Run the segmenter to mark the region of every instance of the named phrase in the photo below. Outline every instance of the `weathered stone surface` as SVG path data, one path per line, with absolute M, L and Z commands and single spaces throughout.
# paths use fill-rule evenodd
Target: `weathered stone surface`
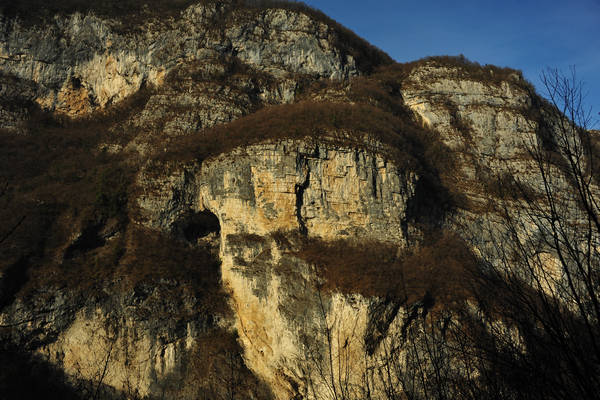
M 365 150 L 346 148 L 331 144 L 284 140 L 276 143 L 250 146 L 207 161 L 201 167 L 185 166 L 165 179 L 158 180 L 141 176 L 140 183 L 147 191 L 139 200 L 143 224 L 169 231 L 171 225 L 188 207 L 194 210 L 208 209 L 219 217 L 222 241 L 221 252 L 223 282 L 230 291 L 232 304 L 236 317 L 236 325 L 249 367 L 268 382 L 280 399 L 294 395 L 293 390 L 312 374 L 306 360 L 302 359 L 306 338 L 311 338 L 310 345 L 321 351 L 324 339 L 322 327 L 318 321 L 324 318 L 339 321 L 335 331 L 351 342 L 352 364 L 365 353 L 362 338 L 367 327 L 367 311 L 373 300 L 361 299 L 355 304 L 347 303 L 344 296 L 331 298 L 317 291 L 317 278 L 313 269 L 299 258 L 288 255 L 294 249 L 280 244 L 270 235 L 278 232 L 293 241 L 296 234 L 328 240 L 343 238 L 355 240 L 376 240 L 396 243 L 400 248 L 406 244 L 405 232 L 407 204 L 413 194 L 418 176 L 414 173 L 400 170 L 381 156 Z
M 3 19 L 0 25 L 0 67 L 5 73 L 36 84 L 34 101 L 45 109 L 72 116 L 84 115 L 95 109 L 116 103 L 139 90 L 144 85 L 161 86 L 166 73 L 182 63 L 209 61 L 215 55 L 234 55 L 244 62 L 277 76 L 290 72 L 337 79 L 350 77 L 359 73 L 351 56 L 343 57 L 333 44 L 335 35 L 334 29 L 303 14 L 281 9 L 270 9 L 250 14 L 243 10 L 233 11 L 229 17 L 222 16 L 230 9 L 225 5 L 218 7 L 214 5 L 192 5 L 178 17 L 166 22 L 148 21 L 139 32 L 121 33 L 118 21 L 104 20 L 95 16 L 76 14 L 66 17 L 56 17 L 50 25 L 23 28 L 17 20 Z M 284 98 L 290 99 L 290 94 L 285 93 Z
M 139 29 L 128 31 L 119 21 L 103 19 L 91 14 L 54 17 L 47 25 L 24 26 L 18 19 L 0 19 L 0 68 L 2 72 L 0 122 L 3 128 L 24 133 L 29 115 L 36 107 L 59 116 L 79 117 L 118 104 L 124 99 L 143 90 L 150 91 L 141 111 L 122 124 L 108 128 L 117 135 L 131 134 L 129 145 L 107 143 L 102 149 L 114 152 L 133 150 L 143 155 L 153 152 L 151 137 L 190 134 L 219 123 L 226 123 L 265 105 L 293 102 L 301 79 L 347 78 L 360 73 L 354 60 L 336 47 L 337 29 L 301 13 L 276 8 L 251 11 L 233 9 L 225 2 L 221 5 L 193 5 L 174 19 L 146 21 Z M 252 232 L 269 233 L 273 228 L 296 230 L 302 227 L 329 237 L 358 231 L 377 236 L 384 235 L 379 226 L 389 216 L 396 224 L 393 240 L 401 238 L 402 204 L 388 204 L 384 201 L 409 196 L 414 176 L 400 176 L 378 156 L 346 148 L 338 154 L 332 147 L 317 153 L 306 143 L 259 146 L 243 164 L 234 166 L 226 156 L 199 170 L 193 168 L 174 174 L 164 173 L 143 183 L 142 190 L 153 194 L 141 203 L 150 207 L 148 225 L 173 233 L 180 217 L 190 210 L 213 209 L 222 223 L 221 237 Z M 107 281 L 103 296 L 83 298 L 70 291 L 50 286 L 44 296 L 35 291 L 32 298 L 13 300 L 12 282 L 3 275 L 2 287 L 11 286 L 0 319 L 12 341 L 58 365 L 75 380 L 98 382 L 126 395 L 149 396 L 164 392 L 165 385 L 185 380 L 190 354 L 205 334 L 229 328 L 233 322 L 214 322 L 215 316 L 202 313 L 195 298 L 171 291 L 178 281 L 158 283 L 145 288 L 141 297 Z M 307 168 L 313 168 L 313 183 L 319 174 L 330 176 L 322 185 L 303 188 Z M 283 369 L 282 350 L 273 344 L 276 353 L 269 356 L 266 363 Z M 378 212 L 371 218 L 360 215 L 366 201 Z M 152 188 L 162 184 L 167 204 L 157 200 Z M 259 359 L 256 365 L 268 379 L 273 376 Z M 267 330 L 272 337 L 281 326 L 274 322 Z M 180 387 L 177 396 L 193 396 Z M 358 166 L 350 158 L 363 157 Z M 248 179 L 249 186 L 239 186 L 242 179 Z M 238 333 L 243 319 L 235 319 Z M 74 231 L 73 243 L 83 234 Z M 335 194 L 342 186 L 349 193 Z M 326 169 L 337 167 L 334 177 Z M 379 199 L 370 195 L 379 189 Z M 259 350 L 247 352 L 249 359 Z M 271 153 L 266 159 L 261 152 Z M 345 203 L 346 194 L 353 196 Z
M 452 216 L 452 229 L 456 229 L 476 247 L 489 245 L 490 237 L 500 233 L 499 219 L 495 212 L 489 209 L 489 201 L 495 201 L 497 194 L 490 190 L 501 177 L 516 177 L 533 191 L 543 192 L 538 169 L 528 151 L 537 143 L 537 123 L 529 112 L 532 102 L 531 93 L 516 73 L 509 79 L 495 83 L 486 82 L 466 74 L 455 67 L 446 67 L 433 62 L 415 69 L 403 85 L 402 93 L 407 105 L 422 119 L 423 123 L 439 132 L 441 138 L 457 156 L 459 171 L 452 173 L 458 178 L 454 183 L 456 191 L 466 196 L 471 205 L 455 212 Z
M 263 235 L 280 230 L 297 230 L 304 234 L 330 240 L 342 237 L 362 237 L 399 243 L 405 240 L 403 226 L 406 222 L 406 204 L 414 193 L 414 186 L 419 177 L 413 172 L 400 170 L 382 156 L 361 149 L 340 147 L 326 142 L 313 144 L 305 141 L 282 140 L 271 144 L 255 145 L 239 149 L 206 162 L 201 166 L 180 167 L 175 172 L 157 180 L 149 176 L 140 175 L 140 183 L 148 192 L 139 199 L 144 223 L 155 228 L 166 229 L 186 207 L 210 210 L 218 216 L 221 224 L 222 235 L 245 233 Z
M 535 139 L 537 123 L 527 116 L 528 109 L 531 105 L 531 95 L 519 83 L 519 78 L 516 74 L 513 81 L 503 81 L 497 85 L 459 76 L 456 68 L 446 67 L 427 64 L 414 70 L 404 84 L 402 93 L 407 105 L 421 117 L 424 123 L 441 133 L 441 138 L 453 150 L 465 157 L 463 168 L 466 176 L 475 178 L 475 168 L 479 165 L 492 169 L 501 168 L 506 169 L 506 162 L 514 165 L 526 156 L 527 152 L 525 145 Z
M 113 287 L 105 286 L 102 295 L 84 295 L 74 293 L 68 289 L 48 288 L 45 296 L 17 301 L 0 313 L 0 326 L 6 333 L 9 326 L 13 328 L 10 338 L 14 343 L 18 343 L 22 351 L 33 351 L 63 369 L 74 381 L 91 382 L 92 387 L 103 385 L 125 396 L 147 396 L 158 395 L 168 387 L 170 381 L 184 382 L 189 372 L 186 366 L 197 342 L 204 337 L 226 329 L 228 323 L 222 316 L 203 313 L 198 298 L 192 293 L 180 290 L 178 281 L 165 281 L 151 285 L 141 285 L 130 291 L 125 291 L 117 285 Z

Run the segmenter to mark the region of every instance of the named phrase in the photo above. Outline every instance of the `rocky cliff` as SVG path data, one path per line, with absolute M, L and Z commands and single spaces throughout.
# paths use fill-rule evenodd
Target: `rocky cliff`
M 296 4 L 204 1 L 160 17 L 145 9 L 135 24 L 84 7 L 33 22 L 19 12 L 0 18 L 2 181 L 2 215 L 0 281 L 0 329 L 5 366 L 20 358 L 26 364 L 0 377 L 17 382 L 6 391 L 29 385 L 31 392 L 60 380 L 63 398 L 219 398 L 334 399 L 427 397 L 427 390 L 439 390 L 441 377 L 426 382 L 420 378 L 448 364 L 446 382 L 478 380 L 484 368 L 448 350 L 452 329 L 481 311 L 467 287 L 482 259 L 502 265 L 497 238 L 509 234 L 498 200 L 518 204 L 521 185 L 515 198 L 507 198 L 508 177 L 518 174 L 528 193 L 544 193 L 530 145 L 540 138 L 542 102 L 518 71 L 474 64 L 459 58 L 432 58 L 401 66 L 318 12 Z M 518 341 L 520 333 L 501 321 L 489 322 L 480 315 L 478 321 Z M 32 372 L 31 365 L 59 371 L 51 383 Z M 519 226 L 516 235 L 537 235 L 535 226 Z M 544 264 L 551 264 L 556 256 L 548 250 Z
M 230 56 L 258 70 L 266 72 L 282 85 L 276 95 L 270 94 L 267 87 L 254 88 L 258 98 L 277 101 L 292 101 L 299 76 L 323 77 L 335 79 L 345 79 L 361 73 L 353 52 L 335 45 L 349 35 L 326 21 L 316 20 L 308 14 L 276 7 L 263 9 L 233 7 L 232 2 L 210 2 L 191 6 L 174 18 L 160 19 L 156 17 L 140 22 L 137 29 L 124 25 L 128 22 L 98 17 L 92 12 L 86 14 L 76 13 L 51 19 L 42 24 L 27 26 L 27 17 L 4 18 L 2 22 L 2 52 L 0 56 L 3 74 L 17 80 L 19 85 L 29 86 L 31 89 L 11 94 L 20 102 L 33 102 L 43 109 L 70 116 L 79 116 L 121 101 L 146 86 L 163 86 L 165 76 L 175 68 L 195 64 L 208 69 L 212 60 Z M 186 104 L 202 101 L 202 96 L 189 96 Z M 213 71 L 223 70 L 223 66 L 214 66 Z M 12 96 L 7 91 L 3 97 Z M 197 123 L 203 119 L 196 117 Z

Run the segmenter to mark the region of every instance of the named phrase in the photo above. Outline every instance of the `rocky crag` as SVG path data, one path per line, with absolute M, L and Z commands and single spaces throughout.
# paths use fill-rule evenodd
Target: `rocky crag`
M 64 398 L 302 398 L 313 399 L 396 398 L 424 393 L 416 378 L 436 362 L 414 365 L 431 347 L 422 333 L 456 322 L 458 304 L 476 309 L 464 289 L 467 274 L 483 254 L 494 254 L 494 238 L 507 230 L 492 202 L 503 196 L 497 179 L 518 173 L 534 193 L 542 190 L 528 146 L 539 137 L 541 100 L 517 71 L 473 64 L 460 58 L 433 58 L 401 65 L 316 11 L 296 4 L 204 1 L 159 17 L 146 10 L 135 24 L 88 9 L 57 14 L 40 22 L 8 11 L 0 20 L 0 123 L 2 127 L 2 261 L 0 272 L 0 329 L 6 366 L 17 358 L 58 371 L 48 383 L 28 371 L 18 380 L 7 370 L 0 377 L 29 387 L 33 394 L 40 384 L 59 388 Z M 453 378 L 474 372 L 455 364 Z

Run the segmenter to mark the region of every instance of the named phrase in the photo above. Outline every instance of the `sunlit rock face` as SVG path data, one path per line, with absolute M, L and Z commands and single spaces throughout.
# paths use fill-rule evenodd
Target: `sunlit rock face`
M 182 167 L 173 175 L 157 180 L 141 175 L 142 184 L 155 190 L 143 195 L 139 200 L 148 226 L 166 229 L 186 207 L 210 210 L 220 218 L 222 236 L 243 233 L 265 235 L 278 231 L 298 231 L 303 234 L 330 240 L 342 237 L 360 237 L 400 243 L 405 240 L 403 230 L 407 220 L 406 205 L 414 193 L 414 187 L 418 177 L 415 172 L 402 170 L 383 157 L 371 151 L 330 144 L 301 141 L 284 140 L 273 143 L 249 146 L 206 161 L 202 166 Z
M 363 340 L 369 321 L 369 309 L 380 300 L 324 294 L 318 290 L 318 279 L 313 267 L 294 254 L 301 237 L 316 237 L 324 240 L 347 239 L 362 241 L 376 240 L 395 243 L 402 247 L 406 244 L 407 205 L 415 194 L 416 173 L 399 170 L 393 163 L 370 151 L 330 144 L 288 140 L 270 144 L 256 145 L 237 150 L 206 162 L 200 167 L 183 167 L 164 181 L 141 177 L 146 193 L 140 200 L 144 224 L 167 231 L 180 214 L 193 210 L 208 209 L 219 217 L 221 228 L 221 252 L 223 283 L 230 293 L 236 320 L 235 324 L 250 368 L 269 383 L 279 398 L 287 398 L 295 393 L 311 376 L 323 391 L 327 382 L 320 382 L 315 365 L 306 358 L 306 351 L 322 352 L 325 345 L 325 326 L 335 320 L 335 334 L 351 344 L 342 349 L 352 358 L 344 362 L 353 365 L 366 353 Z M 357 385 L 361 375 L 353 373 Z
M 403 94 L 406 104 L 422 118 L 423 122 L 441 133 L 441 139 L 463 158 L 464 174 L 473 179 L 477 179 L 475 168 L 507 169 L 507 163 L 514 167 L 527 156 L 526 144 L 536 139 L 537 123 L 526 114 L 531 106 L 531 95 L 521 83 L 522 78 L 515 74 L 508 79 L 493 83 L 465 74 L 456 68 L 427 64 L 414 70 L 403 85 Z M 493 71 L 483 71 L 493 77 Z
M 1 326 L 17 326 L 19 331 L 12 332 L 12 340 L 23 349 L 35 349 L 38 355 L 58 366 L 71 378 L 74 385 L 81 394 L 95 391 L 104 398 L 122 395 L 143 397 L 156 395 L 162 391 L 176 395 L 171 385 L 183 385 L 194 376 L 187 367 L 195 353 L 197 342 L 227 326 L 226 320 L 221 316 L 204 313 L 197 297 L 187 289 L 182 289 L 178 282 L 166 280 L 159 284 L 138 286 L 131 291 L 116 287 L 104 287 L 101 295 L 88 293 L 88 297 L 74 296 L 68 289 L 58 290 L 36 298 L 21 300 L 4 309 L 0 319 Z
M 457 170 L 453 175 L 458 178 L 453 184 L 458 192 L 465 196 L 468 205 L 459 209 L 450 217 L 453 228 L 469 239 L 474 246 L 490 251 L 490 239 L 502 231 L 496 212 L 490 208 L 490 201 L 496 202 L 499 188 L 493 185 L 500 178 L 512 179 L 516 177 L 534 192 L 543 193 L 543 187 L 537 167 L 529 152 L 538 141 L 538 122 L 531 112 L 533 99 L 531 89 L 518 74 L 513 73 L 502 79 L 495 79 L 493 70 L 481 67 L 480 76 L 471 75 L 456 67 L 440 65 L 436 63 L 426 63 L 412 71 L 403 85 L 402 93 L 406 103 L 421 119 L 423 123 L 440 133 L 440 139 L 449 146 L 458 161 Z M 510 190 L 507 185 L 505 195 Z
M 343 56 L 333 43 L 336 35 L 332 28 L 303 14 L 279 9 L 271 9 L 253 13 L 233 10 L 226 4 L 199 5 L 188 8 L 179 17 L 165 21 L 149 21 L 140 27 L 139 31 L 126 32 L 119 21 L 106 20 L 90 15 L 75 14 L 68 17 L 57 17 L 49 24 L 34 27 L 22 26 L 18 20 L 4 19 L 1 24 L 0 67 L 4 73 L 32 84 L 35 89 L 23 96 L 44 109 L 71 116 L 81 116 L 93 110 L 117 103 L 145 86 L 160 86 L 168 72 L 178 65 L 195 61 L 207 61 L 211 58 L 232 55 L 257 68 L 278 75 L 292 73 L 339 79 L 358 74 L 358 70 L 351 56 Z
M 107 145 L 102 151 L 116 152 L 133 150 L 141 155 L 154 152 L 147 135 L 180 136 L 238 118 L 264 105 L 294 102 L 302 80 L 345 79 L 361 74 L 353 57 L 338 47 L 338 29 L 303 13 L 282 9 L 236 9 L 226 3 L 192 6 L 172 19 L 151 19 L 131 31 L 121 21 L 80 14 L 57 16 L 44 25 L 29 25 L 16 18 L 1 19 L 0 58 L 2 103 L 0 113 L 2 128 L 21 134 L 35 132 L 37 122 L 28 125 L 37 108 L 58 117 L 85 117 L 94 112 L 110 109 L 133 95 L 150 90 L 141 112 L 129 118 L 124 125 L 106 128 L 112 132 L 135 131 L 134 139 L 125 150 L 118 144 Z M 221 246 L 223 282 L 231 293 L 231 305 L 246 304 L 256 309 L 267 302 L 266 293 L 246 292 L 248 285 L 270 285 L 268 275 L 252 284 L 239 272 L 239 256 L 256 250 L 236 242 L 236 236 L 255 235 L 266 237 L 277 231 L 290 231 L 330 238 L 361 235 L 393 241 L 404 242 L 405 201 L 412 196 L 415 173 L 399 171 L 376 152 L 311 143 L 284 142 L 237 150 L 232 157 L 222 156 L 200 166 L 148 178 L 141 172 L 139 179 L 141 192 L 130 198 L 142 211 L 138 223 L 180 238 L 182 212 L 206 210 L 219 218 L 219 231 L 208 234 L 210 246 Z M 279 311 L 262 334 L 258 320 L 271 321 L 266 309 L 232 316 L 204 312 L 195 293 L 174 290 L 180 283 L 170 279 L 150 287 L 121 288 L 118 281 L 93 284 L 102 291 L 85 299 L 65 288 L 49 288 L 35 297 L 17 299 L 2 310 L 1 325 L 15 327 L 8 335 L 23 349 L 32 350 L 60 368 L 76 382 L 130 396 L 154 396 L 166 393 L 193 398 L 191 360 L 203 338 L 222 331 L 237 333 L 243 346 L 257 339 L 271 341 L 272 351 L 250 347 L 245 353 L 246 362 L 258 376 L 269 381 L 281 396 L 294 392 L 282 369 L 297 370 L 297 363 L 286 367 L 287 351 L 300 349 L 299 336 L 293 327 L 283 325 L 283 317 Z M 76 232 L 54 257 L 59 261 L 77 241 L 86 235 L 82 232 Z M 272 291 L 271 310 L 276 310 L 288 293 Z M 122 239 L 123 231 L 102 236 L 98 244 Z M 307 264 L 295 259 L 312 283 L 315 278 Z M 1 287 L 13 285 L 11 273 L 0 275 Z M 279 329 L 285 329 L 281 340 L 288 344 L 278 345 Z M 393 226 L 391 234 L 384 226 L 389 219 Z M 314 287 L 306 294 L 313 302 Z M 286 318 L 294 318 L 289 309 Z

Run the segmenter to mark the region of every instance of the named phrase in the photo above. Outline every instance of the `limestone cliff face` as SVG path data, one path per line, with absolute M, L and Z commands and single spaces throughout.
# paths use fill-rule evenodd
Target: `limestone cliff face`
M 406 334 L 421 304 L 389 304 L 383 299 L 320 292 L 319 276 L 314 266 L 301 259 L 298 235 L 330 241 L 343 238 L 359 242 L 373 240 L 394 243 L 399 251 L 409 244 L 409 230 L 419 230 L 409 222 L 410 204 L 415 201 L 419 177 L 414 171 L 403 171 L 385 158 L 385 145 L 362 151 L 330 143 L 324 137 L 322 142 L 282 140 L 243 148 L 198 164 L 169 165 L 170 171 L 157 181 L 151 173 L 140 175 L 139 183 L 146 192 L 139 198 L 140 222 L 155 229 L 169 231 L 181 215 L 208 209 L 218 217 L 221 227 L 221 252 L 223 282 L 230 291 L 236 326 L 248 366 L 272 387 L 277 398 L 284 399 L 300 393 L 308 398 L 330 398 L 337 382 L 343 382 L 357 398 L 367 379 L 373 394 L 384 393 L 387 382 L 377 377 L 366 378 L 366 370 L 374 370 L 385 358 L 381 355 L 390 348 L 406 346 Z M 458 181 L 455 185 L 471 204 L 456 211 L 443 223 L 466 238 L 476 252 L 490 251 L 490 236 L 501 237 L 504 231 L 494 211 L 484 207 L 495 195 L 487 185 L 496 175 L 521 173 L 526 182 L 531 182 L 533 190 L 541 190 L 526 146 L 537 139 L 537 122 L 526 113 L 533 100 L 516 75 L 495 85 L 459 76 L 456 69 L 425 64 L 413 71 L 402 87 L 402 98 L 423 122 L 440 134 L 441 139 L 457 156 L 457 171 L 443 171 Z M 335 359 L 329 363 L 323 361 L 329 354 Z M 345 370 L 346 378 L 336 375 Z M 379 339 L 367 345 L 373 336 Z M 522 235 L 536 234 L 529 230 Z
M 234 349 L 203 345 L 211 337 L 240 335 L 246 363 L 283 398 L 299 390 L 299 363 L 288 364 L 292 353 L 301 353 L 301 337 L 290 324 L 303 299 L 287 304 L 294 294 L 274 289 L 278 277 L 263 276 L 249 280 L 241 267 L 257 249 L 251 238 L 266 237 L 277 231 L 291 231 L 326 238 L 365 236 L 403 244 L 407 202 L 413 196 L 416 173 L 399 170 L 376 152 L 309 142 L 284 141 L 236 150 L 233 157 L 222 156 L 200 166 L 180 167 L 150 175 L 139 175 L 141 196 L 131 198 L 135 215 L 139 204 L 141 217 L 134 222 L 186 241 L 189 215 L 206 209 L 218 217 L 220 240 L 216 240 L 214 231 L 189 245 L 220 243 L 222 279 L 231 294 L 230 306 L 241 309 L 239 315 L 205 310 L 202 292 L 175 289 L 187 285 L 181 278 L 162 278 L 128 287 L 118 273 L 92 285 L 94 295 L 53 284 L 21 294 L 20 263 L 0 273 L 2 312 L 0 322 L 4 339 L 62 369 L 83 394 L 100 390 L 106 396 L 177 396 L 189 398 L 216 386 L 215 396 L 238 383 L 223 384 L 218 357 L 233 370 L 232 362 L 243 365 Z M 353 56 L 339 46 L 339 29 L 306 14 L 283 8 L 239 9 L 226 2 L 192 6 L 173 19 L 150 19 L 132 31 L 118 20 L 77 13 L 53 18 L 49 24 L 30 26 L 18 18 L 0 19 L 1 119 L 2 128 L 30 135 L 29 119 L 38 111 L 61 117 L 85 117 L 94 112 L 120 105 L 122 100 L 147 90 L 141 110 L 127 117 L 124 123 L 108 126 L 106 131 L 127 138 L 126 144 L 102 143 L 100 151 L 146 154 L 156 153 L 155 140 L 194 133 L 203 128 L 230 121 L 266 105 L 292 102 L 303 84 L 319 78 L 346 79 L 361 73 Z M 96 234 L 110 221 L 88 221 L 49 257 L 60 264 L 92 254 L 87 262 L 96 263 L 104 248 L 116 249 L 117 264 L 124 265 L 136 250 L 123 225 L 106 237 Z M 307 263 L 293 257 L 289 263 L 304 271 L 309 284 L 303 298 L 310 301 L 312 314 L 317 313 L 313 284 L 316 277 Z M 247 388 L 253 377 L 236 366 L 236 374 Z M 244 395 L 266 397 L 269 391 L 250 387 Z M 274 253 L 289 251 L 269 240 Z M 278 257 L 266 259 L 270 269 L 277 267 Z M 290 291 L 302 282 L 286 279 Z M 204 356 L 212 367 L 195 366 Z M 202 355 L 207 349 L 224 355 Z M 272 289 L 257 292 L 255 286 Z
M 530 202 L 534 202 L 541 212 L 549 213 L 544 180 L 540 177 L 540 166 L 535 159 L 540 140 L 540 128 L 552 131 L 546 127 L 540 127 L 540 123 L 552 125 L 554 120 L 563 118 L 555 114 L 546 114 L 542 122 L 536 115 L 541 106 L 532 87 L 525 83 L 518 74 L 512 73 L 502 79 L 494 79 L 494 70 L 483 68 L 478 76 L 469 75 L 459 68 L 432 62 L 413 70 L 403 85 L 402 92 L 407 105 L 420 117 L 424 124 L 441 133 L 440 137 L 457 156 L 460 180 L 454 184 L 467 197 L 469 205 L 454 211 L 447 223 L 450 229 L 460 233 L 473 247 L 474 251 L 484 256 L 488 262 L 501 263 L 503 241 L 510 241 L 510 229 L 524 244 L 534 247 L 539 267 L 548 273 L 548 280 L 541 286 L 546 293 L 555 292 L 561 281 L 560 262 L 555 250 L 547 243 L 535 242 L 542 237 L 547 237 L 549 227 L 539 223 L 538 215 L 521 212 L 522 203 L 515 197 L 527 190 Z M 560 207 L 562 217 L 575 227 L 586 218 L 580 214 L 580 206 L 571 196 L 573 188 L 563 169 L 548 165 L 545 173 L 553 188 L 554 207 Z M 497 204 L 507 207 L 504 212 L 520 224 L 507 228 Z M 598 193 L 597 183 L 590 181 L 590 191 Z M 572 147 L 582 146 L 574 134 Z M 503 180 L 502 188 L 489 184 Z M 516 189 L 510 183 L 519 181 L 520 188 Z M 573 241 L 582 243 L 586 240 L 580 237 Z M 499 201 L 504 194 L 509 200 Z M 575 229 L 569 234 L 577 235 Z
M 392 242 L 401 247 L 406 245 L 407 206 L 415 194 L 415 183 L 419 178 L 414 172 L 401 170 L 381 156 L 370 151 L 331 144 L 289 140 L 243 148 L 206 162 L 200 167 L 182 167 L 167 181 L 151 179 L 142 175 L 140 182 L 147 191 L 139 200 L 143 223 L 156 229 L 172 230 L 171 225 L 183 215 L 195 211 L 209 210 L 218 216 L 221 228 L 221 266 L 224 285 L 230 292 L 236 327 L 245 351 L 245 358 L 250 368 L 269 383 L 278 398 L 284 399 L 294 395 L 298 387 L 309 397 L 306 380 L 313 379 L 321 396 L 328 382 L 321 382 L 314 365 L 306 356 L 307 351 L 319 353 L 326 347 L 324 326 L 333 325 L 334 334 L 351 345 L 345 349 L 348 365 L 355 365 L 365 353 L 363 338 L 369 323 L 369 310 L 379 300 L 321 294 L 318 289 L 318 278 L 313 267 L 293 254 L 300 236 L 315 237 L 325 240 L 347 239 L 367 241 L 372 240 Z M 362 377 L 358 370 L 352 372 L 352 384 L 357 385 Z M 332 351 L 341 354 L 338 344 Z
M 58 289 L 49 287 L 45 296 L 38 294 L 35 298 L 19 300 L 4 310 L 0 320 L 0 326 L 5 330 L 9 327 L 19 327 L 12 333 L 11 340 L 23 350 L 30 350 L 63 369 L 82 394 L 95 391 L 104 398 L 115 396 L 145 397 L 166 393 L 184 395 L 185 390 L 179 390 L 176 386 L 186 386 L 186 380 L 192 380 L 194 375 L 188 368 L 191 359 L 197 350 L 197 342 L 218 332 L 221 336 L 228 323 L 225 316 L 205 313 L 198 295 L 181 289 L 179 282 L 165 279 L 159 284 L 138 285 L 132 291 L 125 291 L 121 288 L 105 286 L 99 295 L 90 290 L 82 295 L 76 295 L 68 288 Z M 193 396 L 193 390 L 187 390 L 188 395 Z
M 480 251 L 489 251 L 490 236 L 499 235 L 503 228 L 499 226 L 497 213 L 488 206 L 497 200 L 497 188 L 490 187 L 490 182 L 494 182 L 500 177 L 517 178 L 534 193 L 543 193 L 544 189 L 536 165 L 529 152 L 538 141 L 538 122 L 530 112 L 534 99 L 532 90 L 517 73 L 512 73 L 504 79 L 494 79 L 494 71 L 483 68 L 484 77 L 470 75 L 460 68 L 441 65 L 432 61 L 414 70 L 403 84 L 402 93 L 406 103 L 422 120 L 424 124 L 440 132 L 440 137 L 457 157 L 459 172 L 453 175 L 460 178 L 454 184 L 470 204 L 453 213 L 449 224 L 466 238 Z M 523 235 L 534 235 L 534 232 L 524 232 Z
M 492 83 L 461 73 L 460 69 L 430 63 L 414 70 L 403 85 L 402 93 L 407 105 L 419 115 L 425 124 L 442 133 L 441 138 L 453 151 L 460 155 L 463 161 L 464 176 L 474 181 L 479 179 L 477 168 L 499 169 L 508 170 L 507 166 L 514 167 L 520 162 L 525 162 L 527 157 L 526 145 L 536 138 L 537 123 L 527 114 L 532 102 L 531 94 L 522 83 L 522 79 L 516 74 L 511 75 L 508 80 L 501 80 L 496 83 Z M 492 76 L 494 71 L 484 71 Z M 520 172 L 528 170 L 524 167 Z M 468 190 L 464 192 L 470 194 Z
M 199 5 L 188 8 L 178 17 L 167 21 L 151 20 L 144 24 L 139 31 L 125 32 L 119 21 L 102 19 L 91 15 L 76 14 L 66 17 L 56 17 L 50 25 L 29 27 L 22 27 L 18 19 L 3 19 L 0 25 L 0 66 L 3 72 L 33 85 L 35 89 L 24 96 L 44 109 L 72 116 L 83 115 L 95 109 L 116 103 L 139 90 L 143 86 L 160 86 L 168 72 L 178 65 L 195 61 L 204 62 L 216 56 L 233 55 L 250 65 L 278 76 L 291 73 L 339 79 L 359 74 L 352 56 L 345 56 L 333 44 L 337 33 L 330 27 L 303 14 L 280 9 L 271 9 L 253 13 L 233 10 L 226 1 L 220 5 Z
M 201 167 L 182 168 L 167 181 L 155 180 L 142 174 L 140 180 L 148 193 L 141 196 L 139 201 L 145 223 L 154 228 L 167 229 L 187 207 L 197 211 L 207 209 L 219 216 L 223 238 L 230 234 L 248 234 L 267 235 L 272 232 L 296 230 L 306 235 L 317 236 L 326 240 L 349 236 L 401 243 L 405 240 L 403 229 L 407 219 L 406 211 L 407 205 L 413 195 L 418 177 L 414 172 L 401 170 L 376 152 L 332 144 L 303 141 L 282 140 L 269 144 L 256 145 L 237 150 L 204 163 Z

